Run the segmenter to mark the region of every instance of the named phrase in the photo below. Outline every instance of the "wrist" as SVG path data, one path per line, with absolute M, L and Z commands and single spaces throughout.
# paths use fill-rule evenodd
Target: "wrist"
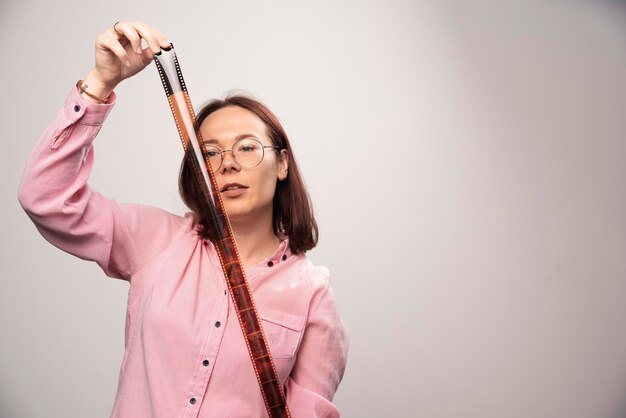
M 88 74 L 85 79 L 79 82 L 78 86 L 78 91 L 82 98 L 89 102 L 102 104 L 105 103 L 116 86 L 116 84 L 110 84 L 102 82 L 92 70 Z

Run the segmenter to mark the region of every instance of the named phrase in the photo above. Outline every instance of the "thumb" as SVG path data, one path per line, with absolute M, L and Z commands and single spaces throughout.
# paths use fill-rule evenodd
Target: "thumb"
M 151 50 L 149 46 L 142 51 L 141 59 L 144 65 L 145 66 L 149 65 L 153 59 L 154 54 Z

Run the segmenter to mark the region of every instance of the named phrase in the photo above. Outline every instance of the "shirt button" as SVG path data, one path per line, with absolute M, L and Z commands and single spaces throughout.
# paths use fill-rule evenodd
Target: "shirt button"
M 287 258 L 287 256 L 285 253 L 282 257 L 282 259 L 284 262 Z
M 74 111 L 77 112 L 78 112 L 82 109 L 81 108 L 77 103 L 74 107 Z
M 207 366 L 209 365 L 209 360 L 207 359 L 205 359 L 202 364 L 206 367 Z
M 197 398 L 194 397 L 190 398 L 189 403 L 193 405 L 194 404 L 196 403 L 196 399 Z
M 267 265 L 269 266 L 267 267 L 272 267 L 274 263 L 272 263 L 274 262 L 270 260 L 271 261 L 268 261 Z
M 215 327 L 218 328 L 221 326 L 221 322 L 220 321 L 216 321 L 215 323 Z

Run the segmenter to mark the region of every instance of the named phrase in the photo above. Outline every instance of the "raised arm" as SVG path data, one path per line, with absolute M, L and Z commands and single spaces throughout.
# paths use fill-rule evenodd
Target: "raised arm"
M 52 123 L 42 134 L 31 151 L 18 192 L 18 199 L 43 236 L 56 246 L 79 257 L 96 261 L 109 276 L 127 279 L 170 241 L 165 238 L 181 227 L 181 218 L 157 209 L 143 206 L 119 204 L 104 197 L 89 187 L 87 181 L 93 165 L 94 155 L 92 143 L 115 102 L 115 94 L 111 92 L 119 82 L 143 69 L 149 62 L 152 52 L 167 41 L 144 24 L 138 25 L 134 34 L 130 22 L 117 23 L 117 33 L 112 27 L 98 36 L 96 43 L 96 64 L 84 81 L 72 89 L 63 106 Z M 141 37 L 150 45 L 144 50 L 133 52 L 138 45 Z M 80 88 L 90 93 L 94 98 L 82 92 Z M 152 239 L 146 239 L 148 233 Z

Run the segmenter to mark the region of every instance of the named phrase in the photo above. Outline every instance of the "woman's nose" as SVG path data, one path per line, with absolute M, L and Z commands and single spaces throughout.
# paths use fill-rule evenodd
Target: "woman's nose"
M 221 172 L 225 172 L 232 169 L 233 170 L 239 170 L 240 168 L 234 158 L 231 150 L 228 150 L 223 153 L 222 159 Z

